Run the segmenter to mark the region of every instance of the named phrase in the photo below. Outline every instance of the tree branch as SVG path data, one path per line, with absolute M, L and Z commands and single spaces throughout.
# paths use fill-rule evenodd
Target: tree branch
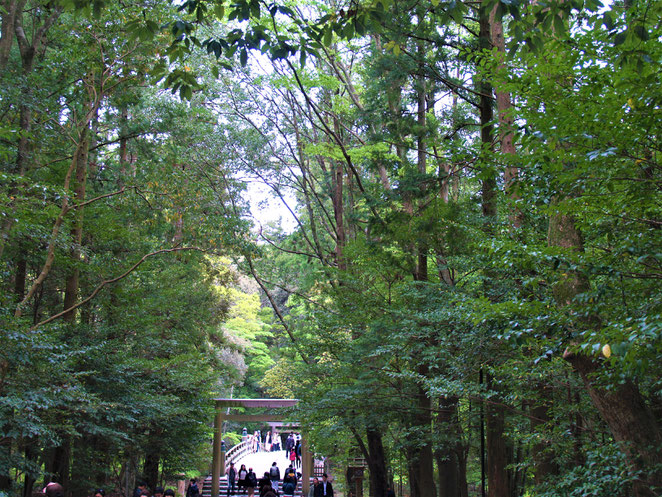
M 174 247 L 174 248 L 158 250 L 145 255 L 137 262 L 126 271 L 117 277 L 107 280 L 102 281 L 94 290 L 90 295 L 76 304 L 34 325 L 31 329 L 31 331 L 57 319 L 85 304 L 91 300 L 106 286 L 121 280 L 130 274 L 149 258 L 164 253 L 180 251 L 194 251 L 207 252 L 206 250 L 198 247 Z
M 245 258 L 248 263 L 251 274 L 260 287 L 265 293 L 272 307 L 278 318 L 291 340 L 293 344 L 301 356 L 303 361 L 308 365 L 312 363 L 306 354 L 302 351 L 298 341 L 291 330 L 273 297 L 264 283 L 258 275 L 250 255 L 246 254 Z

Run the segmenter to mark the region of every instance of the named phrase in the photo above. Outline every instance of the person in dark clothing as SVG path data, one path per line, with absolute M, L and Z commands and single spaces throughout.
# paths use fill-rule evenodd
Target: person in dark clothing
M 285 448 L 288 460 L 290 456 L 290 452 L 293 450 L 295 442 L 294 441 L 294 437 L 292 433 L 290 433 L 290 434 L 286 440 L 285 444 Z
M 295 453 L 295 465 L 297 468 L 301 468 L 301 464 L 302 460 L 301 458 L 302 454 L 302 446 L 301 441 L 299 438 L 296 442 L 294 449 Z
M 322 481 L 320 484 L 320 490 L 321 488 L 320 495 L 322 497 L 333 497 L 334 493 L 332 485 L 330 481 L 328 481 L 328 477 L 326 473 L 324 473 L 322 477 Z
M 190 483 L 188 488 L 186 492 L 186 497 L 199 497 L 200 495 L 200 490 L 195 479 L 190 479 Z
M 396 495 L 393 489 L 389 486 L 387 486 L 386 494 L 385 497 L 396 497 Z
M 297 483 L 297 479 L 295 470 L 294 470 L 291 465 L 285 470 L 285 474 L 283 480 L 282 486 L 282 490 L 284 495 L 293 495 L 296 489 Z
M 272 487 L 271 486 L 271 481 L 269 472 L 265 472 L 263 477 L 258 481 L 258 487 L 260 490 L 260 494 L 262 494 L 262 489 L 266 486 Z
M 308 496 L 306 497 L 316 497 L 318 494 L 317 487 L 319 486 L 319 482 L 318 478 L 314 477 L 309 489 Z
M 264 476 L 258 483 L 260 490 L 260 497 L 278 497 L 278 493 L 274 491 L 270 477 L 269 472 L 265 472 Z
M 269 472 L 269 476 L 271 480 L 271 484 L 275 492 L 278 493 L 278 488 L 279 482 L 281 478 L 280 470 L 279 469 L 276 462 L 273 462 Z
M 236 470 L 234 467 L 234 463 L 230 462 L 230 465 L 226 473 L 228 485 L 227 490 L 227 496 L 234 495 L 236 491 L 235 483 L 237 474 Z
M 164 493 L 164 497 L 175 497 L 175 493 L 174 490 L 169 488 L 170 489 L 166 489 Z
M 248 497 L 253 497 L 255 488 L 258 484 L 256 475 L 252 468 L 249 468 L 245 481 L 245 485 Z

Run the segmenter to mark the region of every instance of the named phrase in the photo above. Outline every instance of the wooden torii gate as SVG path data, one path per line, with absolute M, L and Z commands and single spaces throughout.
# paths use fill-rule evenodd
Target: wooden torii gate
M 251 422 L 263 422 L 268 423 L 285 422 L 285 416 L 276 414 L 224 414 L 224 408 L 236 407 L 255 408 L 281 408 L 292 407 L 298 403 L 298 399 L 234 399 L 221 398 L 215 399 L 216 411 L 214 426 L 211 497 L 219 497 L 219 483 L 220 477 L 225 471 L 225 461 L 221 451 L 222 431 L 224 421 Z M 304 496 L 308 494 L 313 463 L 306 436 L 301 438 L 302 458 L 302 490 Z

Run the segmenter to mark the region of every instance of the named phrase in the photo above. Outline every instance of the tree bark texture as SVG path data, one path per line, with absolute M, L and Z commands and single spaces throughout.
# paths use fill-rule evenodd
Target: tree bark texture
M 120 168 L 117 181 L 118 188 L 122 188 L 124 185 L 127 172 L 127 166 L 129 162 L 128 157 L 128 140 L 127 136 L 128 132 L 128 110 L 125 104 L 121 109 L 120 114 L 120 131 L 119 154 L 119 160 Z
M 463 442 L 462 428 L 459 421 L 457 408 L 459 399 L 454 397 L 444 397 L 439 400 L 439 412 L 437 418 L 438 429 L 444 433 L 444 438 L 448 441 L 443 448 L 436 451 L 435 456 L 437 463 L 439 487 L 438 497 L 468 497 L 468 488 L 466 478 L 466 449 Z
M 159 475 L 159 464 L 160 458 L 157 450 L 153 447 L 147 447 L 143 468 L 143 476 L 145 481 L 150 489 L 154 489 L 158 485 Z
M 512 113 L 512 103 L 510 93 L 497 88 L 495 92 L 498 121 L 500 148 L 502 154 L 515 155 L 516 151 L 513 141 L 514 135 L 513 129 L 514 121 Z M 498 67 L 501 71 L 505 66 L 505 39 L 502 21 L 495 19 L 496 9 L 495 5 L 490 14 L 491 41 L 501 62 Z M 515 203 L 520 199 L 517 190 L 517 184 L 519 177 L 519 170 L 515 165 L 507 164 L 504 171 L 504 186 L 505 194 Z M 512 228 L 521 228 L 523 221 L 523 216 L 521 210 L 515 205 L 509 216 Z
M 554 456 L 550 451 L 550 443 L 547 439 L 547 430 L 544 425 L 549 421 L 549 412 L 553 404 L 552 399 L 552 392 L 548 385 L 537 385 L 538 396 L 539 402 L 531 408 L 531 429 L 532 433 L 537 434 L 539 438 L 534 444 L 532 455 L 534 466 L 534 481 L 537 485 L 543 482 L 549 477 L 558 474 L 558 466 L 554 461 Z
M 417 170 L 423 180 L 427 171 L 426 117 L 427 109 L 427 81 L 424 69 L 425 61 L 424 57 L 425 53 L 422 43 L 418 43 L 417 49 L 419 60 L 419 68 L 420 76 L 417 83 L 417 124 L 418 128 L 417 147 Z M 417 259 L 415 275 L 415 279 L 419 281 L 428 281 L 428 248 L 425 240 L 421 239 L 417 245 Z M 421 194 L 424 195 L 427 189 L 424 180 L 420 185 Z M 423 17 L 419 16 L 422 22 Z
M 412 448 L 410 454 L 411 476 L 413 480 L 411 483 L 412 493 L 412 497 L 427 497 L 436 495 L 436 488 L 433 464 L 434 458 L 431 443 L 431 422 L 432 424 L 431 411 L 432 407 L 430 398 L 425 390 L 422 386 L 417 386 L 415 396 L 415 413 L 413 421 L 413 426 L 418 432 L 417 441 Z M 418 371 L 420 375 L 424 376 L 428 374 L 426 366 L 420 366 Z
M 49 455 L 45 467 L 47 477 L 49 477 L 49 481 L 54 481 L 62 484 L 65 489 L 66 495 L 71 495 L 71 490 L 69 489 L 71 452 L 71 443 L 69 439 L 65 439 L 60 446 L 52 448 L 48 451 Z
M 47 250 L 46 259 L 38 276 L 33 282 L 22 301 L 17 305 L 14 316 L 18 318 L 22 315 L 23 308 L 32 297 L 49 274 L 55 259 L 55 249 L 61 226 L 67 213 L 74 208 L 71 204 L 68 197 L 64 196 L 61 206 L 60 212 L 55 221 L 52 228 Z M 73 175 L 78 169 L 78 159 L 83 154 L 82 150 L 87 150 L 88 146 L 87 140 L 79 140 L 71 162 L 65 175 L 63 186 L 64 190 L 69 190 Z M 82 120 L 81 125 L 81 130 L 87 130 L 97 111 L 104 94 L 102 80 L 101 86 L 94 94 L 93 102 Z M 87 166 L 87 160 L 85 160 L 85 166 Z
M 25 460 L 29 462 L 36 461 L 38 456 L 35 446 L 37 442 L 35 439 L 27 439 L 23 442 L 25 447 L 23 447 Z M 33 488 L 36 481 L 35 477 L 30 473 L 26 473 L 24 477 L 23 487 L 22 492 L 22 497 L 31 497 Z
M 505 413 L 503 407 L 490 401 L 485 407 L 488 497 L 509 497 L 510 487 L 507 468 L 509 461 L 508 445 L 505 436 Z M 478 82 L 478 90 L 480 94 L 480 108 L 481 142 L 484 151 L 493 151 L 493 113 L 492 86 L 489 81 L 484 79 Z M 482 182 L 481 200 L 483 216 L 485 220 L 487 233 L 491 233 L 497 214 L 497 194 L 496 176 L 492 171 L 486 170 Z M 479 7 L 479 48 L 484 51 L 492 49 L 490 19 L 485 0 Z M 487 378 L 488 390 L 492 382 L 489 374 Z M 487 289 L 489 299 L 489 283 Z
M 379 429 L 368 428 L 366 432 L 369 456 L 367 460 L 368 467 L 370 474 L 370 497 L 378 497 L 386 495 L 387 477 L 386 462 L 386 458 L 382 441 L 382 433 Z
M 505 436 L 505 412 L 503 407 L 497 403 L 493 402 L 488 402 L 485 409 L 487 460 L 488 497 L 511 497 L 511 484 L 509 474 L 507 467 L 509 463 L 510 465 L 512 452 L 509 448 L 509 444 Z M 488 389 L 491 385 L 491 376 L 487 375 Z
M 72 267 L 70 272 L 66 279 L 65 286 L 65 292 L 63 304 L 63 309 L 68 309 L 74 306 L 78 297 L 79 281 L 80 272 L 78 266 L 80 261 L 83 230 L 84 207 L 79 207 L 75 213 L 75 219 L 71 232 L 73 244 L 70 252 Z M 75 177 L 74 200 L 79 204 L 85 201 L 87 180 L 89 146 L 88 139 L 88 131 L 86 127 L 82 131 L 80 138 L 83 142 L 81 146 L 77 147 L 77 152 L 79 155 L 76 166 Z M 63 319 L 68 322 L 73 322 L 76 316 L 76 310 L 71 310 L 64 315 Z
M 600 361 L 583 355 L 566 353 L 565 357 L 580 375 L 591 399 L 613 436 L 627 456 L 634 469 L 641 471 L 644 476 L 635 482 L 634 493 L 635 497 L 652 497 L 659 496 L 662 489 L 662 433 L 658 422 L 649 406 L 644 399 L 637 385 L 630 379 L 609 388 L 599 385 L 594 380 L 595 374 L 605 367 Z
M 0 5 L 0 13 L 1 17 L 0 26 L 0 72 L 5 70 L 9 59 L 11 48 L 13 44 L 17 16 L 21 16 L 26 0 L 4 0 Z
M 16 263 L 16 267 L 14 279 L 14 292 L 17 303 L 22 300 L 25 293 L 26 283 L 27 263 L 27 259 L 26 255 L 23 250 L 22 251 L 19 246 L 19 254 Z
M 480 108 L 481 142 L 484 150 L 493 150 L 493 128 L 492 121 L 494 116 L 493 111 L 492 86 L 489 81 L 484 79 L 479 82 L 478 89 L 480 96 Z M 482 189 L 481 193 L 482 201 L 482 209 L 483 215 L 488 223 L 492 223 L 497 214 L 496 192 L 497 192 L 496 176 L 493 171 L 486 170 L 482 182 Z M 487 50 L 491 48 L 489 15 L 484 5 L 481 5 L 479 17 L 479 47 L 483 50 Z

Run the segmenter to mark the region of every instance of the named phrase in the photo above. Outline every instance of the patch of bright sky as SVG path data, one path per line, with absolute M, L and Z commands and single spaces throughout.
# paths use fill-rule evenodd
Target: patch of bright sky
M 296 198 L 293 192 L 281 186 L 281 191 L 282 198 L 278 197 L 268 185 L 258 177 L 244 173 L 235 176 L 237 180 L 243 182 L 246 188 L 242 195 L 248 203 L 252 219 L 255 224 L 255 230 L 259 232 L 269 227 L 279 227 L 281 231 L 288 234 L 293 232 L 297 226 L 297 222 L 294 216 L 298 206 Z M 248 65 L 252 76 L 262 75 L 267 76 L 273 74 L 272 63 L 267 55 L 253 50 L 249 54 Z M 252 114 L 248 116 L 255 124 L 260 125 L 267 119 L 263 116 L 258 114 Z
M 246 189 L 243 194 L 245 199 L 249 204 L 252 217 L 256 225 L 256 229 L 260 231 L 269 226 L 279 226 L 284 233 L 292 233 L 295 229 L 297 224 L 295 218 L 285 204 L 289 205 L 291 209 L 297 209 L 297 202 L 295 196 L 290 192 L 284 192 L 284 200 L 275 197 L 269 187 L 262 182 L 248 177 L 239 177 L 238 179 L 244 182 Z

